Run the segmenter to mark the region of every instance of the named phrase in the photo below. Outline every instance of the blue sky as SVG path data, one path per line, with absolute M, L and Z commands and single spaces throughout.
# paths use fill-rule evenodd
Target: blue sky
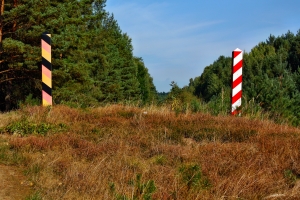
M 107 0 L 106 5 L 106 10 L 114 15 L 122 31 L 131 37 L 135 56 L 143 58 L 145 64 L 154 80 L 154 84 L 159 92 L 169 92 L 171 81 L 175 81 L 181 87 L 188 85 L 190 78 L 194 78 L 201 75 L 205 67 L 211 64 L 221 55 L 230 56 L 234 49 L 239 48 L 248 52 L 258 43 L 266 40 L 270 34 L 277 36 L 284 34 L 289 30 L 295 34 L 300 28 L 300 0 L 184 0 Z

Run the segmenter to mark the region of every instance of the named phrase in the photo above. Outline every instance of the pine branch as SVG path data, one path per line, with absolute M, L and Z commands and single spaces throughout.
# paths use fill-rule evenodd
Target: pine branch
M 0 84 L 2 84 L 2 83 L 14 80 L 25 79 L 34 79 L 36 78 L 29 77 L 25 76 L 27 77 L 18 77 L 10 78 L 0 81 Z

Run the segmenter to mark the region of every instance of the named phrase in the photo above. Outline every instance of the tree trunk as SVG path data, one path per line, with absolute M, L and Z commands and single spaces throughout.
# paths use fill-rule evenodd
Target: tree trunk
M 2 44 L 3 32 L 3 21 L 4 5 L 4 0 L 0 0 L 0 56 L 3 52 Z M 5 61 L 0 59 L 0 66 L 2 62 L 3 62 Z M 1 55 L 0 57 L 2 57 Z
M 2 16 L 4 12 L 4 0 L 0 0 L 0 47 L 1 49 L 2 48 L 2 33 L 3 27 L 2 20 Z M 2 50 L 0 49 L 0 51 Z
M 3 32 L 2 34 L 3 26 L 3 22 L 2 24 L 3 19 L 2 16 L 4 12 L 4 0 L 0 0 L 0 49 L 2 45 L 2 38 Z
M 16 27 L 17 29 L 17 24 L 16 20 L 14 20 L 13 25 L 13 29 L 12 30 L 15 35 Z M 15 9 L 17 6 L 18 0 L 14 0 L 14 4 L 13 5 Z

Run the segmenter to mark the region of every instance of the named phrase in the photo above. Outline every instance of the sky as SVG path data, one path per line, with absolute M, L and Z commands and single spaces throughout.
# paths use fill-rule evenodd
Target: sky
M 227 56 L 231 56 L 233 50 L 237 48 L 248 52 L 260 42 L 266 41 L 270 35 L 279 36 L 288 32 L 289 30 L 295 34 L 300 30 L 300 0 L 184 0 L 107 0 L 106 5 L 106 11 L 113 14 L 119 25 L 123 33 L 127 33 L 132 40 L 133 50 L 134 56 L 143 58 L 145 65 L 153 79 L 158 92 L 168 92 L 171 88 L 170 84 L 173 80 L 180 87 L 188 85 L 190 78 L 194 78 L 201 75 L 205 67 L 211 64 L 215 61 L 222 55 Z

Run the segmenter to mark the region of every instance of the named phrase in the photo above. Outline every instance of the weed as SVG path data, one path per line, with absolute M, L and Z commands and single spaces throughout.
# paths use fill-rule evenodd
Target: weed
M 26 200 L 42 200 L 43 199 L 40 193 L 41 192 L 36 192 L 34 193 L 29 196 L 24 199 Z
M 289 186 L 293 187 L 298 179 L 300 179 L 300 176 L 293 172 L 292 170 L 288 169 L 289 170 L 285 170 L 284 173 L 284 177 L 286 180 Z
M 0 163 L 6 163 L 8 161 L 9 157 L 8 155 L 9 147 L 8 145 L 1 145 L 0 148 Z
M 118 194 L 116 191 L 115 185 L 114 183 L 110 183 L 109 185 L 110 191 L 114 196 L 116 200 L 141 200 L 139 199 L 147 200 L 151 200 L 152 198 L 153 193 L 156 191 L 156 187 L 154 181 L 152 180 L 150 180 L 146 182 L 142 182 L 141 177 L 142 179 L 142 175 L 141 174 L 137 174 L 135 180 L 130 180 L 129 183 L 131 185 L 134 187 L 134 191 L 132 197 L 132 198 L 127 197 L 127 196 L 122 194 Z
M 201 171 L 201 167 L 199 165 L 195 164 L 185 164 L 179 168 L 179 172 L 181 177 L 182 182 L 186 185 L 188 190 L 195 188 L 196 189 L 208 189 L 211 185 L 209 180 L 204 176 L 203 175 Z
M 13 164 L 19 164 L 17 165 L 24 163 L 24 162 L 26 159 L 21 152 L 15 151 L 14 152 L 13 150 L 12 155 L 10 159 L 10 162 Z
M 25 160 L 25 158 L 22 153 L 17 151 L 17 150 L 10 149 L 10 147 L 8 143 L 5 143 L 0 145 L 0 163 L 7 164 L 12 164 L 17 165 L 23 163 Z
M 141 196 L 144 200 L 151 200 L 152 198 L 152 194 L 155 192 L 156 188 L 156 187 L 153 180 L 150 180 L 144 183 L 141 182 L 141 178 L 142 176 L 141 174 L 137 174 L 135 182 L 133 182 L 135 187 L 134 198 L 135 199 L 140 199 Z
M 24 173 L 27 177 L 29 175 L 34 176 L 38 176 L 42 168 L 41 168 L 40 164 L 34 164 L 32 165 L 24 171 Z
M 167 158 L 163 155 L 158 155 L 153 158 L 155 164 L 162 165 L 166 164 L 167 160 Z

